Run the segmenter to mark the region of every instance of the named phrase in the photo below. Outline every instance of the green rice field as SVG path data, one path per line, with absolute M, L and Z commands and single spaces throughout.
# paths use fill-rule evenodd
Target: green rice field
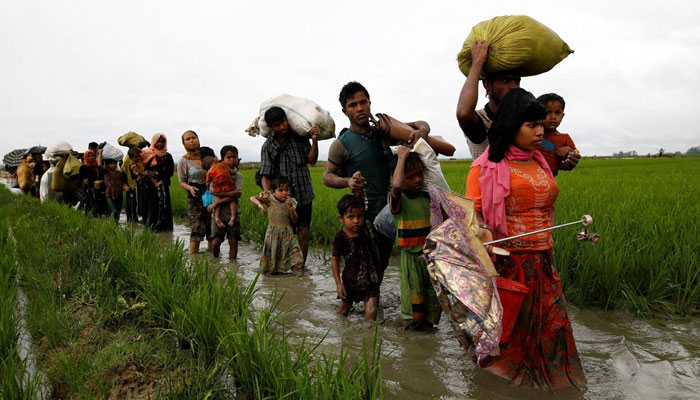
M 0 399 L 38 399 L 40 385 L 49 398 L 91 399 L 154 398 L 162 399 L 269 398 L 303 399 L 320 398 L 349 399 L 382 398 L 380 344 L 376 337 L 352 355 L 343 347 L 333 353 L 319 350 L 322 337 L 290 340 L 284 320 L 284 311 L 278 307 L 281 295 L 275 293 L 261 301 L 256 286 L 257 278 L 249 284 L 241 284 L 234 271 L 210 264 L 207 257 L 190 257 L 183 250 L 183 242 L 165 243 L 150 231 L 118 226 L 110 219 L 95 219 L 56 202 L 41 204 L 35 198 L 13 194 L 0 187 L 0 332 Z M 20 319 L 24 320 L 32 339 L 39 369 L 45 377 L 40 384 L 37 371 L 29 371 L 26 359 L 19 356 Z M 17 294 L 20 287 L 26 296 L 26 304 L 21 305 Z M 18 309 L 25 310 L 22 318 L 16 315 Z
M 594 217 L 592 229 L 601 235 L 601 241 L 594 246 L 576 241 L 574 227 L 561 229 L 555 233 L 555 265 L 561 277 L 568 300 L 579 306 L 609 309 L 628 309 L 645 316 L 657 313 L 667 314 L 692 315 L 700 312 L 700 187 L 696 182 L 700 172 L 700 158 L 587 159 L 583 159 L 574 171 L 561 173 L 557 179 L 561 191 L 556 206 L 556 223 L 575 221 L 585 213 Z M 313 245 L 328 246 L 339 228 L 335 207 L 337 200 L 349 190 L 329 189 L 322 184 L 323 167 L 312 167 L 311 172 L 316 196 L 311 231 Z M 262 243 L 267 221 L 247 199 L 260 191 L 254 183 L 254 169 L 243 169 L 244 181 L 241 226 L 246 240 Z M 469 163 L 464 161 L 443 161 L 442 168 L 446 179 L 455 192 L 464 194 Z M 186 218 L 186 194 L 175 182 L 171 187 L 174 214 Z

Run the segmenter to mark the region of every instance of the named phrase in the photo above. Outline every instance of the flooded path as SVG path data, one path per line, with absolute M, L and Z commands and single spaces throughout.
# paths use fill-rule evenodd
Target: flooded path
M 700 320 L 658 321 L 639 320 L 628 314 L 593 310 L 578 310 L 569 305 L 575 336 L 589 387 L 583 392 L 569 391 L 552 395 L 543 391 L 513 387 L 503 380 L 476 368 L 455 338 L 452 328 L 444 315 L 434 332 L 404 331 L 399 320 L 399 286 L 398 259 L 392 259 L 381 288 L 378 334 L 383 341 L 382 364 L 386 399 L 444 399 L 469 398 L 495 400 L 506 399 L 700 399 Z M 362 306 L 358 304 L 347 318 L 336 315 L 334 311 L 338 304 L 328 250 L 313 250 L 307 263 L 307 275 L 300 277 L 262 276 L 258 283 L 262 301 L 277 289 L 285 293 L 281 306 L 292 309 L 287 318 L 289 328 L 294 335 L 316 337 L 327 335 L 323 346 L 335 350 L 342 342 L 359 351 L 363 340 L 371 340 L 374 325 L 365 321 Z M 259 263 L 259 252 L 255 246 L 245 243 L 240 246 L 237 264 L 227 260 L 228 245 L 224 242 L 220 253 L 225 256 L 212 266 L 236 271 L 243 283 L 249 283 L 256 275 Z M 166 239 L 189 241 L 189 228 L 177 223 L 174 233 L 165 235 Z
M 399 288 L 398 259 L 392 259 L 385 275 L 381 290 L 378 333 L 383 342 L 382 361 L 386 399 L 459 399 L 468 398 L 493 400 L 518 399 L 700 399 L 700 319 L 648 321 L 636 319 L 631 314 L 593 310 L 579 310 L 569 304 L 574 333 L 589 387 L 581 392 L 575 390 L 553 394 L 539 390 L 514 387 L 503 380 L 476 368 L 455 338 L 452 328 L 444 315 L 434 332 L 416 332 L 403 330 L 399 321 Z M 317 338 L 325 335 L 324 348 L 336 351 L 343 342 L 356 351 L 361 349 L 363 340 L 371 340 L 375 325 L 365 321 L 361 305 L 357 305 L 347 318 L 336 315 L 334 311 L 338 304 L 330 263 L 329 249 L 315 249 L 307 261 L 307 274 L 301 277 L 261 276 L 258 286 L 261 295 L 258 301 L 264 301 L 276 290 L 286 293 L 280 306 L 292 309 L 287 318 L 289 330 L 297 337 L 306 336 Z M 255 279 L 259 263 L 259 250 L 250 243 L 240 244 L 238 263 L 227 260 L 228 244 L 224 242 L 221 250 L 222 258 L 211 266 L 236 272 L 244 284 Z M 186 244 L 189 239 L 189 227 L 177 222 L 174 232 L 160 234 L 165 241 L 181 240 Z

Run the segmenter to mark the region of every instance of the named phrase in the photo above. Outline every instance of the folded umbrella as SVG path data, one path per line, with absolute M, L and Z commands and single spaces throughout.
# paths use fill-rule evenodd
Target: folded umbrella
M 489 355 L 498 354 L 502 330 L 503 310 L 496 286 L 497 272 L 486 250 L 477 237 L 478 225 L 472 201 L 446 190 L 430 185 L 429 190 L 431 201 L 431 224 L 433 229 L 427 237 L 424 253 L 427 259 L 427 268 L 440 303 L 456 333 L 461 344 L 480 360 Z

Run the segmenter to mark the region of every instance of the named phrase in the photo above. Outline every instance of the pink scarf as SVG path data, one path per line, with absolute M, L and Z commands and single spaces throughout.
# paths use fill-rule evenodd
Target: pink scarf
M 481 166 L 479 182 L 481 188 L 483 217 L 485 221 L 493 230 L 494 239 L 507 238 L 508 232 L 506 218 L 505 199 L 510 193 L 510 168 L 507 160 L 526 161 L 533 158 L 545 172 L 547 176 L 553 179 L 553 175 L 545 159 L 539 151 L 525 151 L 512 144 L 500 162 L 493 162 L 488 159 L 489 147 L 473 162 L 470 168 Z
M 167 140 L 166 136 L 162 133 L 157 133 L 153 135 L 150 147 L 143 150 L 142 153 L 144 164 L 154 168 L 157 164 L 157 158 L 166 156 L 167 151 Z M 165 145 L 162 150 L 156 149 L 155 145 L 161 137 L 165 140 Z

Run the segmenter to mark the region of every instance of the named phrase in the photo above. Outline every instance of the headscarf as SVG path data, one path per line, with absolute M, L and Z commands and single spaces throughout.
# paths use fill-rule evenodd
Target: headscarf
M 84 152 L 83 159 L 83 165 L 87 166 L 88 167 L 96 167 L 97 165 L 96 156 L 96 152 L 92 150 L 88 150 Z M 93 154 L 95 155 L 95 159 L 91 160 L 87 159 L 89 154 Z
M 505 199 L 510 193 L 510 168 L 507 160 L 527 161 L 533 158 L 549 177 L 553 179 L 553 175 L 546 161 L 539 151 L 526 151 L 513 144 L 516 135 L 523 123 L 543 119 L 546 115 L 546 109 L 536 100 L 532 94 L 520 88 L 513 88 L 503 98 L 489 132 L 489 144 L 484 153 L 473 162 L 470 168 L 481 166 L 479 181 L 481 187 L 483 216 L 486 223 L 493 229 L 494 239 L 506 238 L 508 234 L 506 219 Z
M 202 158 L 201 146 L 201 142 L 200 144 L 196 149 L 192 150 L 191 150 L 186 147 L 185 146 L 186 153 L 183 157 L 183 158 L 191 160 L 201 160 Z M 187 133 L 191 133 L 195 135 L 199 142 L 199 139 L 197 133 L 191 130 L 188 130 L 183 133 L 181 137 L 184 146 L 184 137 Z
M 157 157 L 164 157 L 167 153 L 167 140 L 166 136 L 162 133 L 157 133 L 153 135 L 150 147 L 143 149 L 142 151 L 144 163 L 146 166 L 155 167 L 157 164 Z M 156 144 L 161 137 L 165 140 L 165 145 L 162 150 L 156 149 Z

